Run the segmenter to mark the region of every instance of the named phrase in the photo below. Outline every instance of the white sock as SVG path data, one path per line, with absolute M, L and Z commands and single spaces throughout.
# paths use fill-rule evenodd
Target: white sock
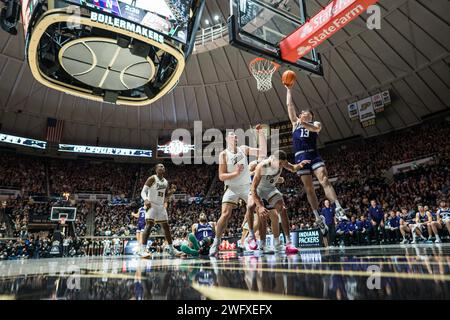
M 215 236 L 213 243 L 213 245 L 218 245 L 220 242 L 220 238 L 216 237 Z
M 435 235 L 437 236 L 435 236 L 437 241 L 440 241 L 440 238 L 438 234 Z
M 250 239 L 254 239 L 255 238 L 254 231 L 255 230 L 249 230 L 249 233 Z
M 341 209 L 342 208 L 341 205 L 337 199 L 334 203 L 335 203 L 337 209 Z
M 316 220 L 320 218 L 318 211 L 319 210 L 313 210 L 313 212 L 315 216 L 315 218 Z

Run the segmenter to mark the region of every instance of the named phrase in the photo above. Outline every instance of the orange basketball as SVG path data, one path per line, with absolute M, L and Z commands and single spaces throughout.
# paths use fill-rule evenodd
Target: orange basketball
M 295 84 L 296 78 L 296 74 L 295 72 L 291 70 L 288 70 L 284 72 L 282 76 L 282 83 L 286 86 L 290 87 Z

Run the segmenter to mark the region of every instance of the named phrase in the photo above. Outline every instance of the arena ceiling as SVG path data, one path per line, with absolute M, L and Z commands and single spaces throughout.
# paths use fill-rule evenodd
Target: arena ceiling
M 341 139 L 356 135 L 371 136 L 419 123 L 422 117 L 449 108 L 450 96 L 450 29 L 450 3 L 446 0 L 381 0 L 382 18 L 382 30 L 367 30 L 364 15 L 319 47 L 323 59 L 325 76 L 322 78 L 304 75 L 299 76 L 294 96 L 298 108 L 313 108 L 325 128 L 320 136 L 320 143 Z M 24 58 L 23 36 L 13 37 L 0 30 L 0 132 L 36 138 L 44 138 L 47 116 L 65 120 L 63 143 L 95 144 L 98 136 L 100 145 L 113 146 L 145 147 L 154 146 L 158 135 L 168 134 L 175 128 L 192 128 L 194 120 L 203 120 L 203 128 L 248 128 L 249 124 L 278 122 L 288 119 L 285 104 L 285 89 L 279 81 L 284 68 L 274 77 L 274 89 L 264 94 L 257 92 L 255 83 L 246 66 L 253 56 L 227 45 L 210 50 L 198 50 L 190 59 L 179 84 L 174 91 L 152 105 L 144 107 L 126 107 L 88 101 L 57 92 L 42 86 L 34 80 Z M 390 89 L 395 103 L 378 117 L 376 126 L 363 129 L 359 122 L 350 121 L 347 114 L 347 104 L 386 89 Z M 229 0 L 208 0 L 203 21 L 206 28 L 205 20 L 214 21 L 214 17 L 225 20 L 229 13 Z M 310 12 L 316 12 L 330 0 L 310 0 L 309 5 Z

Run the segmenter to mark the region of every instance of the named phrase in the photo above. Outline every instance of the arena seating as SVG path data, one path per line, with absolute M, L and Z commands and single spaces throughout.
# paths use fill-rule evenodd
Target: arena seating
M 403 207 L 414 211 L 419 203 L 430 206 L 434 212 L 438 199 L 449 198 L 450 131 L 447 122 L 426 124 L 383 136 L 328 147 L 320 152 L 325 160 L 331 177 L 338 177 L 334 185 L 349 215 L 354 215 L 356 219 L 367 214 L 367 209 L 370 199 L 376 198 L 386 212 L 391 209 L 398 210 Z M 1 153 L 0 158 L 0 187 L 21 189 L 24 197 L 8 200 L 5 212 L 9 216 L 14 232 L 13 236 L 28 241 L 27 224 L 32 216 L 48 212 L 52 202 L 34 202 L 30 196 L 82 192 L 102 192 L 126 198 L 139 198 L 139 192 L 146 179 L 151 173 L 152 167 L 148 165 L 109 163 L 93 163 L 86 161 L 40 158 L 36 159 L 28 156 L 6 153 Z M 169 163 L 166 165 L 168 182 L 177 186 L 177 192 L 186 194 L 190 197 L 206 197 L 208 190 L 211 190 L 208 198 L 199 203 L 180 201 L 170 203 L 168 209 L 172 231 L 176 239 L 184 238 L 197 219 L 200 212 L 205 212 L 210 220 L 217 221 L 220 213 L 220 198 L 224 184 L 216 179 L 216 166 L 176 166 Z M 104 201 L 96 204 L 94 208 L 95 220 L 95 235 L 134 235 L 135 223 L 126 204 L 116 205 Z M 284 172 L 285 183 L 279 187 L 284 192 L 292 229 L 314 228 L 314 221 L 298 178 L 295 174 Z M 407 173 L 396 175 L 390 183 L 383 176 L 392 165 L 401 163 L 433 155 L 434 160 L 431 164 Z M 89 210 L 85 203 L 80 202 L 75 228 L 79 236 L 86 236 L 86 220 Z M 241 218 L 231 220 L 226 236 L 240 236 L 242 219 Z M 325 197 L 320 187 L 318 193 L 321 204 Z M 243 213 L 235 212 L 234 215 L 242 217 Z

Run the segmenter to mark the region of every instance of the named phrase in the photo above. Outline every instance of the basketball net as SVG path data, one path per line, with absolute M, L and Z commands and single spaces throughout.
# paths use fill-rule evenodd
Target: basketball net
M 263 58 L 255 58 L 249 63 L 249 67 L 250 71 L 256 80 L 257 82 L 257 89 L 262 92 L 266 92 L 272 88 L 272 78 L 273 74 L 277 71 L 280 66 L 279 64 Z

